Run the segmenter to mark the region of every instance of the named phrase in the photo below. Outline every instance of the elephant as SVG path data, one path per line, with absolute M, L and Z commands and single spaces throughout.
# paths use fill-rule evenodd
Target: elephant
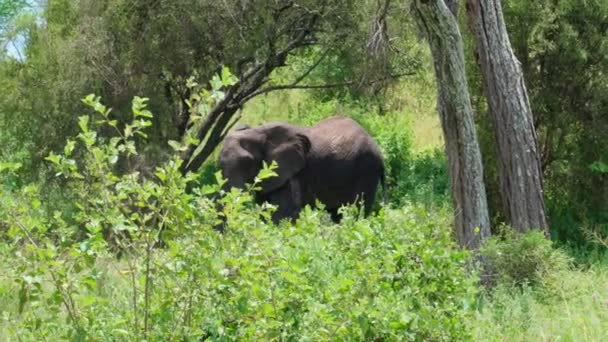
M 275 171 L 279 175 L 262 181 L 260 185 L 261 189 L 256 194 L 256 202 L 261 203 L 266 201 L 278 207 L 271 219 L 276 223 L 283 219 L 293 220 L 298 218 L 300 211 L 307 205 L 314 206 L 316 199 L 322 203 L 334 222 L 340 222 L 338 210 L 341 206 L 354 203 L 363 200 L 364 215 L 370 215 L 379 182 L 385 189 L 385 175 L 383 158 L 379 147 L 370 135 L 353 119 L 342 116 L 334 116 L 318 122 L 315 126 L 303 127 L 281 122 L 271 122 L 255 128 L 243 126 L 230 132 L 225 138 L 219 157 L 218 163 L 228 188 L 234 187 L 244 189 L 246 184 L 252 183 L 265 161 L 269 166 L 272 161 L 277 161 L 278 167 Z

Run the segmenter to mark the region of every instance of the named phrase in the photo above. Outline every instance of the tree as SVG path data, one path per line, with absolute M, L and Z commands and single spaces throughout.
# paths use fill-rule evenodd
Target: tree
M 603 227 L 604 232 L 608 234 L 608 178 L 600 165 L 608 165 L 608 102 L 605 97 L 608 92 L 608 31 L 608 1 L 581 1 L 569 0 L 556 2 L 549 0 L 532 1 L 513 0 L 503 3 L 504 15 L 514 52 L 520 61 L 529 92 L 531 105 L 538 137 L 544 180 L 547 211 L 551 219 L 551 237 L 566 242 L 581 245 L 589 243 L 581 227 Z
M 8 25 L 13 18 L 22 10 L 28 5 L 27 1 L 23 0 L 3 0 L 0 4 L 0 32 L 2 32 Z
M 520 63 L 513 53 L 503 17 L 501 1 L 496 0 L 467 0 L 466 6 L 467 15 L 475 38 L 479 60 L 484 81 L 484 87 L 488 103 L 498 153 L 500 189 L 501 198 L 507 220 L 517 230 L 523 232 L 533 229 L 548 230 L 544 201 L 543 182 L 540 158 L 537 145 L 537 137 L 527 92 Z
M 15 43 L 15 39 L 19 36 L 20 30 L 14 28 L 13 26 L 21 26 L 19 25 L 14 25 L 21 14 L 29 7 L 29 3 L 25 0 L 4 0 L 0 2 L 0 60 L 2 60 L 5 54 L 10 50 L 14 54 L 19 54 L 19 46 Z
M 182 140 L 188 130 L 200 138 L 201 144 L 192 144 L 183 155 L 185 162 L 183 171 L 194 171 L 212 152 L 231 123 L 238 119 L 239 110 L 252 98 L 274 90 L 291 88 L 326 89 L 331 86 L 345 89 L 363 84 L 377 84 L 393 76 L 368 72 L 365 80 L 361 75 L 367 60 L 366 39 L 369 32 L 368 14 L 377 5 L 375 0 L 359 2 L 336 0 L 269 1 L 263 0 L 238 1 L 190 0 L 160 1 L 138 0 L 55 0 L 44 3 L 40 12 L 41 17 L 29 30 L 23 59 L 3 75 L 14 84 L 14 91 L 7 95 L 7 101 L 0 100 L 0 117 L 12 132 L 29 132 L 14 140 L 27 140 L 34 170 L 47 152 L 61 147 L 67 136 L 77 131 L 75 115 L 83 110 L 79 100 L 90 93 L 98 94 L 113 109 L 112 114 L 120 126 L 125 125 L 131 98 L 136 95 L 150 97 L 149 108 L 156 114 L 146 149 L 140 156 L 149 166 L 173 152 L 166 143 L 170 140 Z M 186 86 L 191 75 L 200 84 L 207 85 L 214 75 L 222 70 L 226 65 L 240 80 L 225 90 L 226 97 L 212 108 L 206 108 L 202 124 L 194 127 L 190 119 L 192 89 Z M 290 71 L 276 77 L 280 68 Z M 14 119 L 14 112 L 23 114 Z
M 469 248 L 477 248 L 490 234 L 490 226 L 483 174 L 481 155 L 477 139 L 466 75 L 462 40 L 455 16 L 457 6 L 450 0 L 450 7 L 442 0 L 415 0 L 412 8 L 420 29 L 429 41 L 433 57 L 438 90 L 438 107 L 445 139 L 449 166 L 449 171 L 455 215 L 455 235 L 460 245 Z
M 345 86 L 359 87 L 373 85 L 374 92 L 386 85 L 387 81 L 409 73 L 394 74 L 390 55 L 388 50 L 386 21 L 390 0 L 378 1 L 377 7 L 378 12 L 375 18 L 369 43 L 365 45 L 359 43 L 365 40 L 362 34 L 356 32 L 361 28 L 355 21 L 358 17 L 355 2 L 334 0 L 329 2 L 316 0 L 305 6 L 296 2 L 285 2 L 282 6 L 270 8 L 274 22 L 265 34 L 265 41 L 261 46 L 265 54 L 257 52 L 242 57 L 243 65 L 239 64 L 238 82 L 226 89 L 226 97 L 211 110 L 194 134 L 198 143 L 191 144 L 183 154 L 182 172 L 196 171 L 220 143 L 230 127 L 238 120 L 237 112 L 246 102 L 255 97 L 272 91 L 288 89 L 326 89 Z M 352 58 L 353 51 L 358 51 L 359 56 L 353 59 L 365 65 L 356 76 L 351 75 L 351 79 L 343 79 L 334 83 L 312 84 L 301 84 L 327 59 L 335 61 L 332 67 L 337 68 L 335 59 Z M 291 81 L 280 84 L 272 84 L 271 76 L 275 70 L 287 65 L 289 56 L 308 50 L 312 47 L 320 49 L 310 64 L 304 70 L 298 71 Z M 364 2 L 357 4 L 366 9 L 373 6 Z M 360 40 L 353 44 L 352 37 L 356 37 Z M 327 58 L 333 54 L 333 58 Z

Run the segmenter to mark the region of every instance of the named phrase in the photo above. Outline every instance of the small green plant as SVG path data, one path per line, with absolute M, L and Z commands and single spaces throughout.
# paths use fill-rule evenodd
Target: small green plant
M 555 275 L 569 267 L 570 261 L 569 257 L 562 251 L 553 247 L 552 243 L 541 231 L 533 231 L 523 234 L 517 234 L 511 227 L 503 226 L 500 235 L 491 238 L 481 249 L 488 285 L 493 286 L 498 284 L 509 287 L 521 287 L 527 285 L 539 285 L 549 276 Z

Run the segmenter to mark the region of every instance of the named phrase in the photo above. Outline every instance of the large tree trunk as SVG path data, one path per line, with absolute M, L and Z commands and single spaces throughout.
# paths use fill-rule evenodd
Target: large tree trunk
M 415 0 L 412 7 L 418 26 L 427 38 L 432 51 L 438 90 L 438 107 L 445 139 L 449 165 L 449 173 L 455 213 L 455 234 L 460 246 L 472 249 L 479 247 L 482 241 L 490 235 L 490 224 L 484 183 L 481 155 L 477 139 L 466 75 L 463 45 L 456 18 L 443 0 Z
M 548 230 L 544 203 L 541 164 L 537 147 L 537 139 L 532 114 L 520 64 L 513 53 L 503 17 L 500 0 L 467 0 L 466 8 L 471 28 L 475 37 L 481 69 L 498 151 L 501 196 L 506 217 L 510 224 L 519 231 L 523 232 L 534 229 Z

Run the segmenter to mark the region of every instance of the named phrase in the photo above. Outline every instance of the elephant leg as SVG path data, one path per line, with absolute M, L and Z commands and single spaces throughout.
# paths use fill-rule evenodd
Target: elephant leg
M 362 179 L 358 182 L 357 187 L 361 192 L 357 197 L 358 204 L 363 211 L 365 218 L 371 214 L 374 204 L 377 191 L 377 182 L 378 184 L 377 178 L 373 177 L 370 178 L 377 181 L 371 181 L 370 179 Z M 361 201 L 363 202 L 361 206 Z
M 375 198 L 376 191 L 374 190 L 367 193 L 364 193 L 362 197 L 364 202 L 363 204 L 364 216 L 367 217 L 371 213 L 373 206 Z

